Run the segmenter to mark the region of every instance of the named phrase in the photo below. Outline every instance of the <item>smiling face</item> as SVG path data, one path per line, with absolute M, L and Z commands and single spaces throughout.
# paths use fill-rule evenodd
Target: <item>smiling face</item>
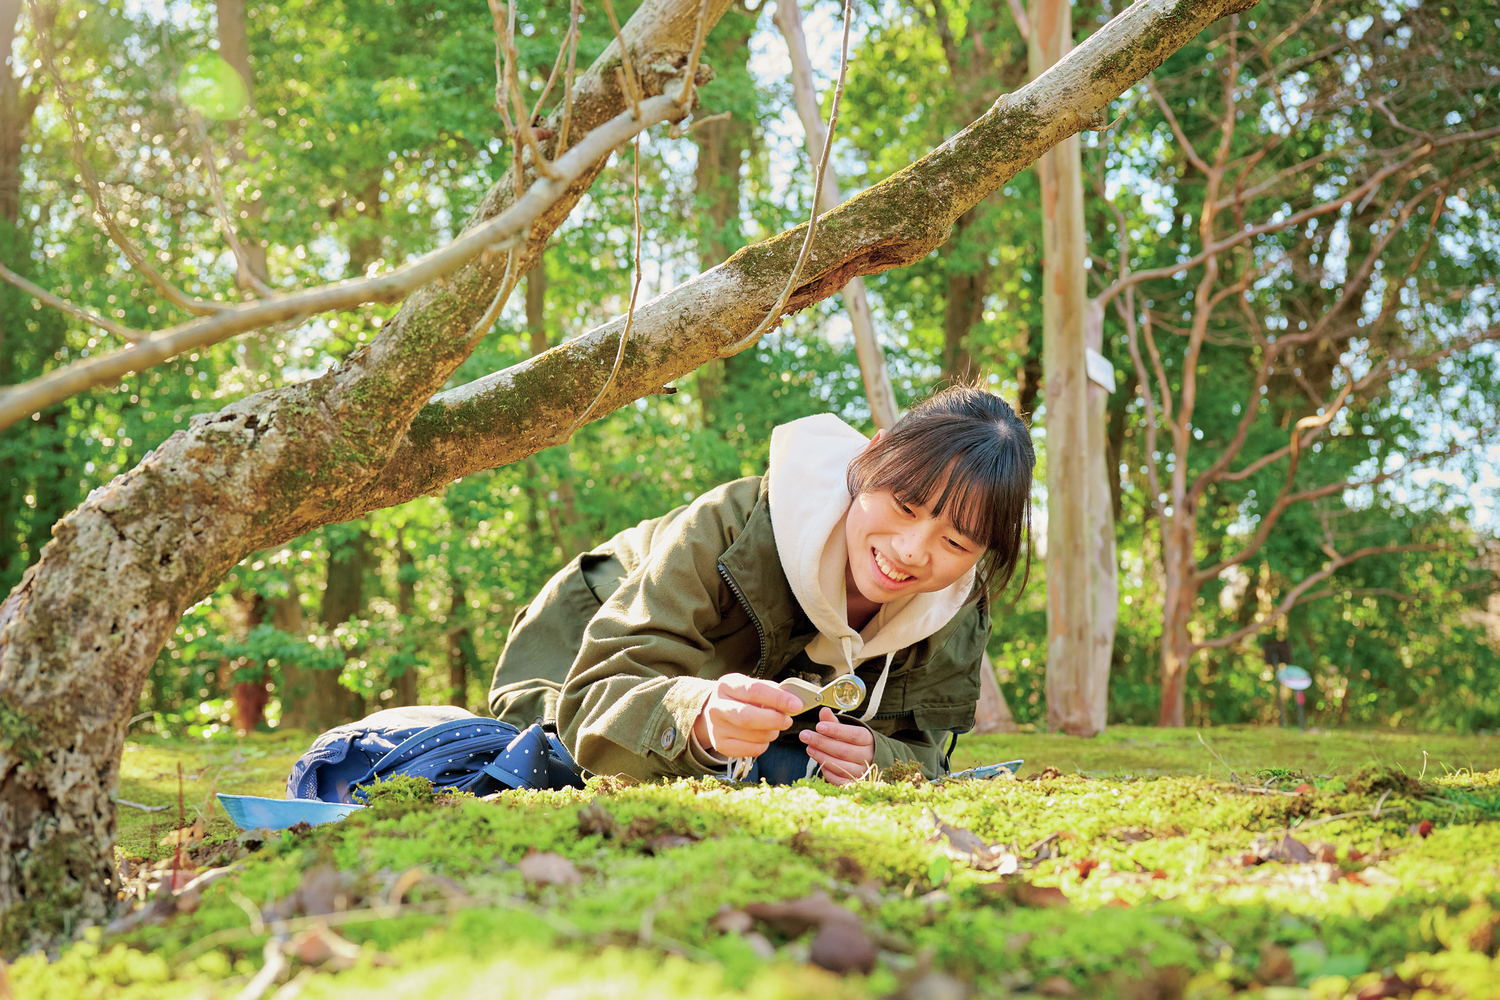
M 973 569 L 986 550 L 956 530 L 945 515 L 934 516 L 925 504 L 902 502 L 890 491 L 869 491 L 856 495 L 848 511 L 845 534 L 849 558 L 845 584 L 852 598 L 856 592 L 874 604 L 883 604 L 907 595 L 937 592 L 949 587 Z

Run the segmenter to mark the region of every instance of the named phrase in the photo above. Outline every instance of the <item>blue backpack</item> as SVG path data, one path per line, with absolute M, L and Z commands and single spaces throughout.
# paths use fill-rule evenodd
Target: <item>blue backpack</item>
M 384 710 L 323 733 L 293 766 L 287 780 L 286 798 L 357 804 L 365 800 L 364 786 L 399 774 L 428 778 L 436 789 L 468 792 L 481 796 L 500 790 L 584 787 L 571 757 L 559 738 L 536 723 L 524 730 L 498 720 L 480 717 L 461 708 L 446 706 L 416 706 Z

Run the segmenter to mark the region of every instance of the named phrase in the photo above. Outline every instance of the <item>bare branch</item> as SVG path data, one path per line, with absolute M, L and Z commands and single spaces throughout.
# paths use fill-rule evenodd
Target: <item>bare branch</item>
M 217 343 L 246 331 L 327 311 L 347 309 L 370 302 L 398 300 L 416 288 L 449 273 L 487 251 L 503 249 L 565 191 L 567 185 L 621 143 L 656 123 L 679 120 L 684 115 L 674 96 L 660 96 L 641 102 L 639 119 L 633 111 L 623 113 L 590 133 L 556 162 L 557 179 L 540 178 L 508 210 L 466 232 L 445 247 L 380 276 L 343 281 L 227 308 L 216 315 L 184 323 L 148 336 L 131 349 L 86 358 L 26 383 L 0 391 L 0 430 L 68 396 L 164 361 L 185 351 Z
M 841 48 L 841 60 L 815 180 L 810 217 L 799 256 L 776 303 L 763 320 L 749 336 L 735 346 L 735 350 L 741 350 L 757 342 L 762 335 L 781 319 L 782 312 L 796 287 L 814 241 L 820 215 L 820 204 L 834 132 L 838 117 L 848 67 L 849 36 L 852 19 L 852 0 L 845 0 L 843 12 L 844 21 Z
M 1283 219 L 1242 230 L 1214 243 L 1189 260 L 1178 264 L 1133 273 L 1114 282 L 1098 296 L 1101 304 L 1106 303 L 1128 285 L 1172 276 L 1190 270 L 1215 255 L 1259 236 L 1293 227 L 1311 218 L 1331 213 L 1376 189 L 1384 179 L 1407 168 L 1437 148 L 1458 142 L 1479 141 L 1500 135 L 1500 127 L 1479 131 L 1462 133 L 1419 146 L 1403 160 L 1387 165 L 1357 187 L 1340 197 L 1292 214 Z
M 706 27 L 708 8 L 708 0 L 703 0 L 696 25 L 694 46 L 690 54 L 682 91 L 679 97 L 679 103 L 685 105 L 689 102 L 704 44 L 706 40 Z
M 639 137 L 633 141 L 633 187 L 632 194 L 633 216 L 633 279 L 625 326 L 621 333 L 614 363 L 605 382 L 590 404 L 579 416 L 568 433 L 569 438 L 584 423 L 613 384 L 620 371 L 634 318 L 641 279 L 641 253 L 642 231 L 640 203 Z M 700 45 L 702 38 L 702 25 L 700 17 L 698 36 Z
M 1288 592 L 1281 602 L 1264 620 L 1250 624 L 1226 636 L 1192 644 L 1192 651 L 1229 646 L 1248 636 L 1266 629 L 1288 613 L 1298 602 L 1302 594 L 1311 587 L 1326 579 L 1339 569 L 1359 559 L 1373 555 L 1442 550 L 1442 546 L 1431 544 L 1413 544 L 1366 547 L 1349 554 L 1332 558 L 1327 566 L 1307 577 Z
M 632 105 L 639 113 L 640 94 L 638 80 L 632 65 L 629 48 L 623 37 L 618 19 L 615 14 L 611 0 L 602 0 L 607 15 L 620 49 L 622 66 L 619 72 L 621 85 Z
M 1148 78 L 1145 82 L 1147 89 L 1161 110 L 1180 146 L 1193 165 L 1206 176 L 1210 174 L 1211 169 L 1207 162 L 1197 153 L 1191 142 L 1185 134 L 1170 106 L 1161 94 L 1153 79 Z
M 1023 41 L 1029 42 L 1031 30 L 1030 22 L 1025 8 L 1020 0 L 1007 0 L 1019 33 Z
M 227 308 L 225 304 L 190 296 L 175 286 L 153 267 L 131 240 L 117 226 L 83 144 L 82 132 L 73 103 L 55 61 L 50 32 L 41 29 L 40 25 L 48 22 L 40 15 L 38 5 L 32 0 L 33 18 L 38 25 L 38 47 L 43 63 L 51 78 L 63 112 L 70 139 L 72 155 L 94 207 L 94 216 L 137 271 L 146 277 L 168 301 L 196 315 L 211 316 Z
M 1284 486 L 1269 511 L 1263 515 L 1254 535 L 1236 554 L 1195 572 L 1194 578 L 1200 582 L 1214 578 L 1230 567 L 1244 562 L 1260 549 L 1283 512 L 1294 503 L 1318 499 L 1353 488 L 1378 485 L 1411 471 L 1414 466 L 1424 465 L 1435 459 L 1440 461 L 1472 446 L 1472 442 L 1463 442 L 1417 456 L 1415 461 L 1405 463 L 1399 469 L 1383 472 L 1363 480 L 1343 480 L 1296 492 L 1291 491 L 1297 465 L 1295 458 L 1289 468 Z
M 1123 307 L 1118 298 L 1114 301 L 1116 308 L 1127 328 L 1129 351 L 1136 371 L 1138 390 L 1146 408 L 1144 454 L 1146 465 L 1151 509 L 1155 511 L 1159 509 L 1161 490 L 1156 459 L 1157 421 L 1154 397 L 1150 387 L 1151 381 L 1141 355 L 1134 309 L 1134 288 L 1126 288 Z
M 573 98 L 573 87 L 576 70 L 576 56 L 580 36 L 578 24 L 582 9 L 580 0 L 571 0 L 570 9 L 570 39 L 568 51 L 568 61 L 564 87 L 563 110 L 555 151 L 558 156 L 567 150 L 571 122 Z
M 217 169 L 215 151 L 200 115 L 192 113 L 193 122 L 200 141 L 202 156 L 217 210 L 220 223 L 237 265 L 236 281 L 240 286 L 250 288 L 263 297 L 274 294 L 274 290 L 258 277 L 253 268 L 233 222 Z
M 133 343 L 143 340 L 147 334 L 124 326 L 90 312 L 36 285 L 8 268 L 4 264 L 0 264 L 0 278 L 38 299 L 45 304 L 74 316 L 86 323 L 93 325 Z

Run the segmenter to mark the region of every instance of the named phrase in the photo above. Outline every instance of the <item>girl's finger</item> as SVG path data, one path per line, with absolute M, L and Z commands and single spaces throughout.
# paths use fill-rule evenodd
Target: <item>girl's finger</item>
M 751 678 L 745 675 L 731 674 L 720 679 L 718 689 L 721 696 L 740 702 L 761 707 L 775 711 L 788 713 L 801 708 L 801 700 L 789 692 L 781 689 L 778 685 L 766 680 Z
M 734 758 L 741 757 L 758 757 L 766 751 L 769 745 L 768 743 L 729 737 L 717 740 L 714 749 L 723 756 Z
M 800 735 L 804 743 L 810 748 L 815 748 L 827 755 L 862 768 L 868 765 L 874 759 L 870 747 L 861 747 L 840 741 L 830 739 L 810 730 L 804 730 Z
M 726 701 L 711 706 L 711 711 L 716 718 L 743 728 L 780 732 L 789 727 L 792 721 L 791 717 L 782 712 L 741 702 Z
M 862 777 L 867 769 L 866 765 L 860 765 L 843 760 L 824 753 L 810 746 L 808 752 L 810 757 L 822 765 L 826 777 L 836 785 Z M 835 778 L 841 778 L 843 781 L 836 781 Z
M 873 746 L 873 733 L 867 728 L 861 725 L 847 725 L 837 721 L 832 710 L 825 707 L 820 712 L 820 720 L 815 728 L 819 733 L 846 743 L 863 746 Z

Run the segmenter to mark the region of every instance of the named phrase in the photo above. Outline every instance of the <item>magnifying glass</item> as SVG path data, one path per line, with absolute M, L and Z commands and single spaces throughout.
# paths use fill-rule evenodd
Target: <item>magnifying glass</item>
M 802 702 L 802 707 L 791 714 L 798 714 L 817 707 L 829 707 L 841 712 L 851 711 L 859 706 L 865 699 L 867 691 L 864 681 L 852 674 L 839 677 L 826 685 L 821 686 L 799 678 L 790 678 L 779 683 L 780 688 L 798 696 Z

